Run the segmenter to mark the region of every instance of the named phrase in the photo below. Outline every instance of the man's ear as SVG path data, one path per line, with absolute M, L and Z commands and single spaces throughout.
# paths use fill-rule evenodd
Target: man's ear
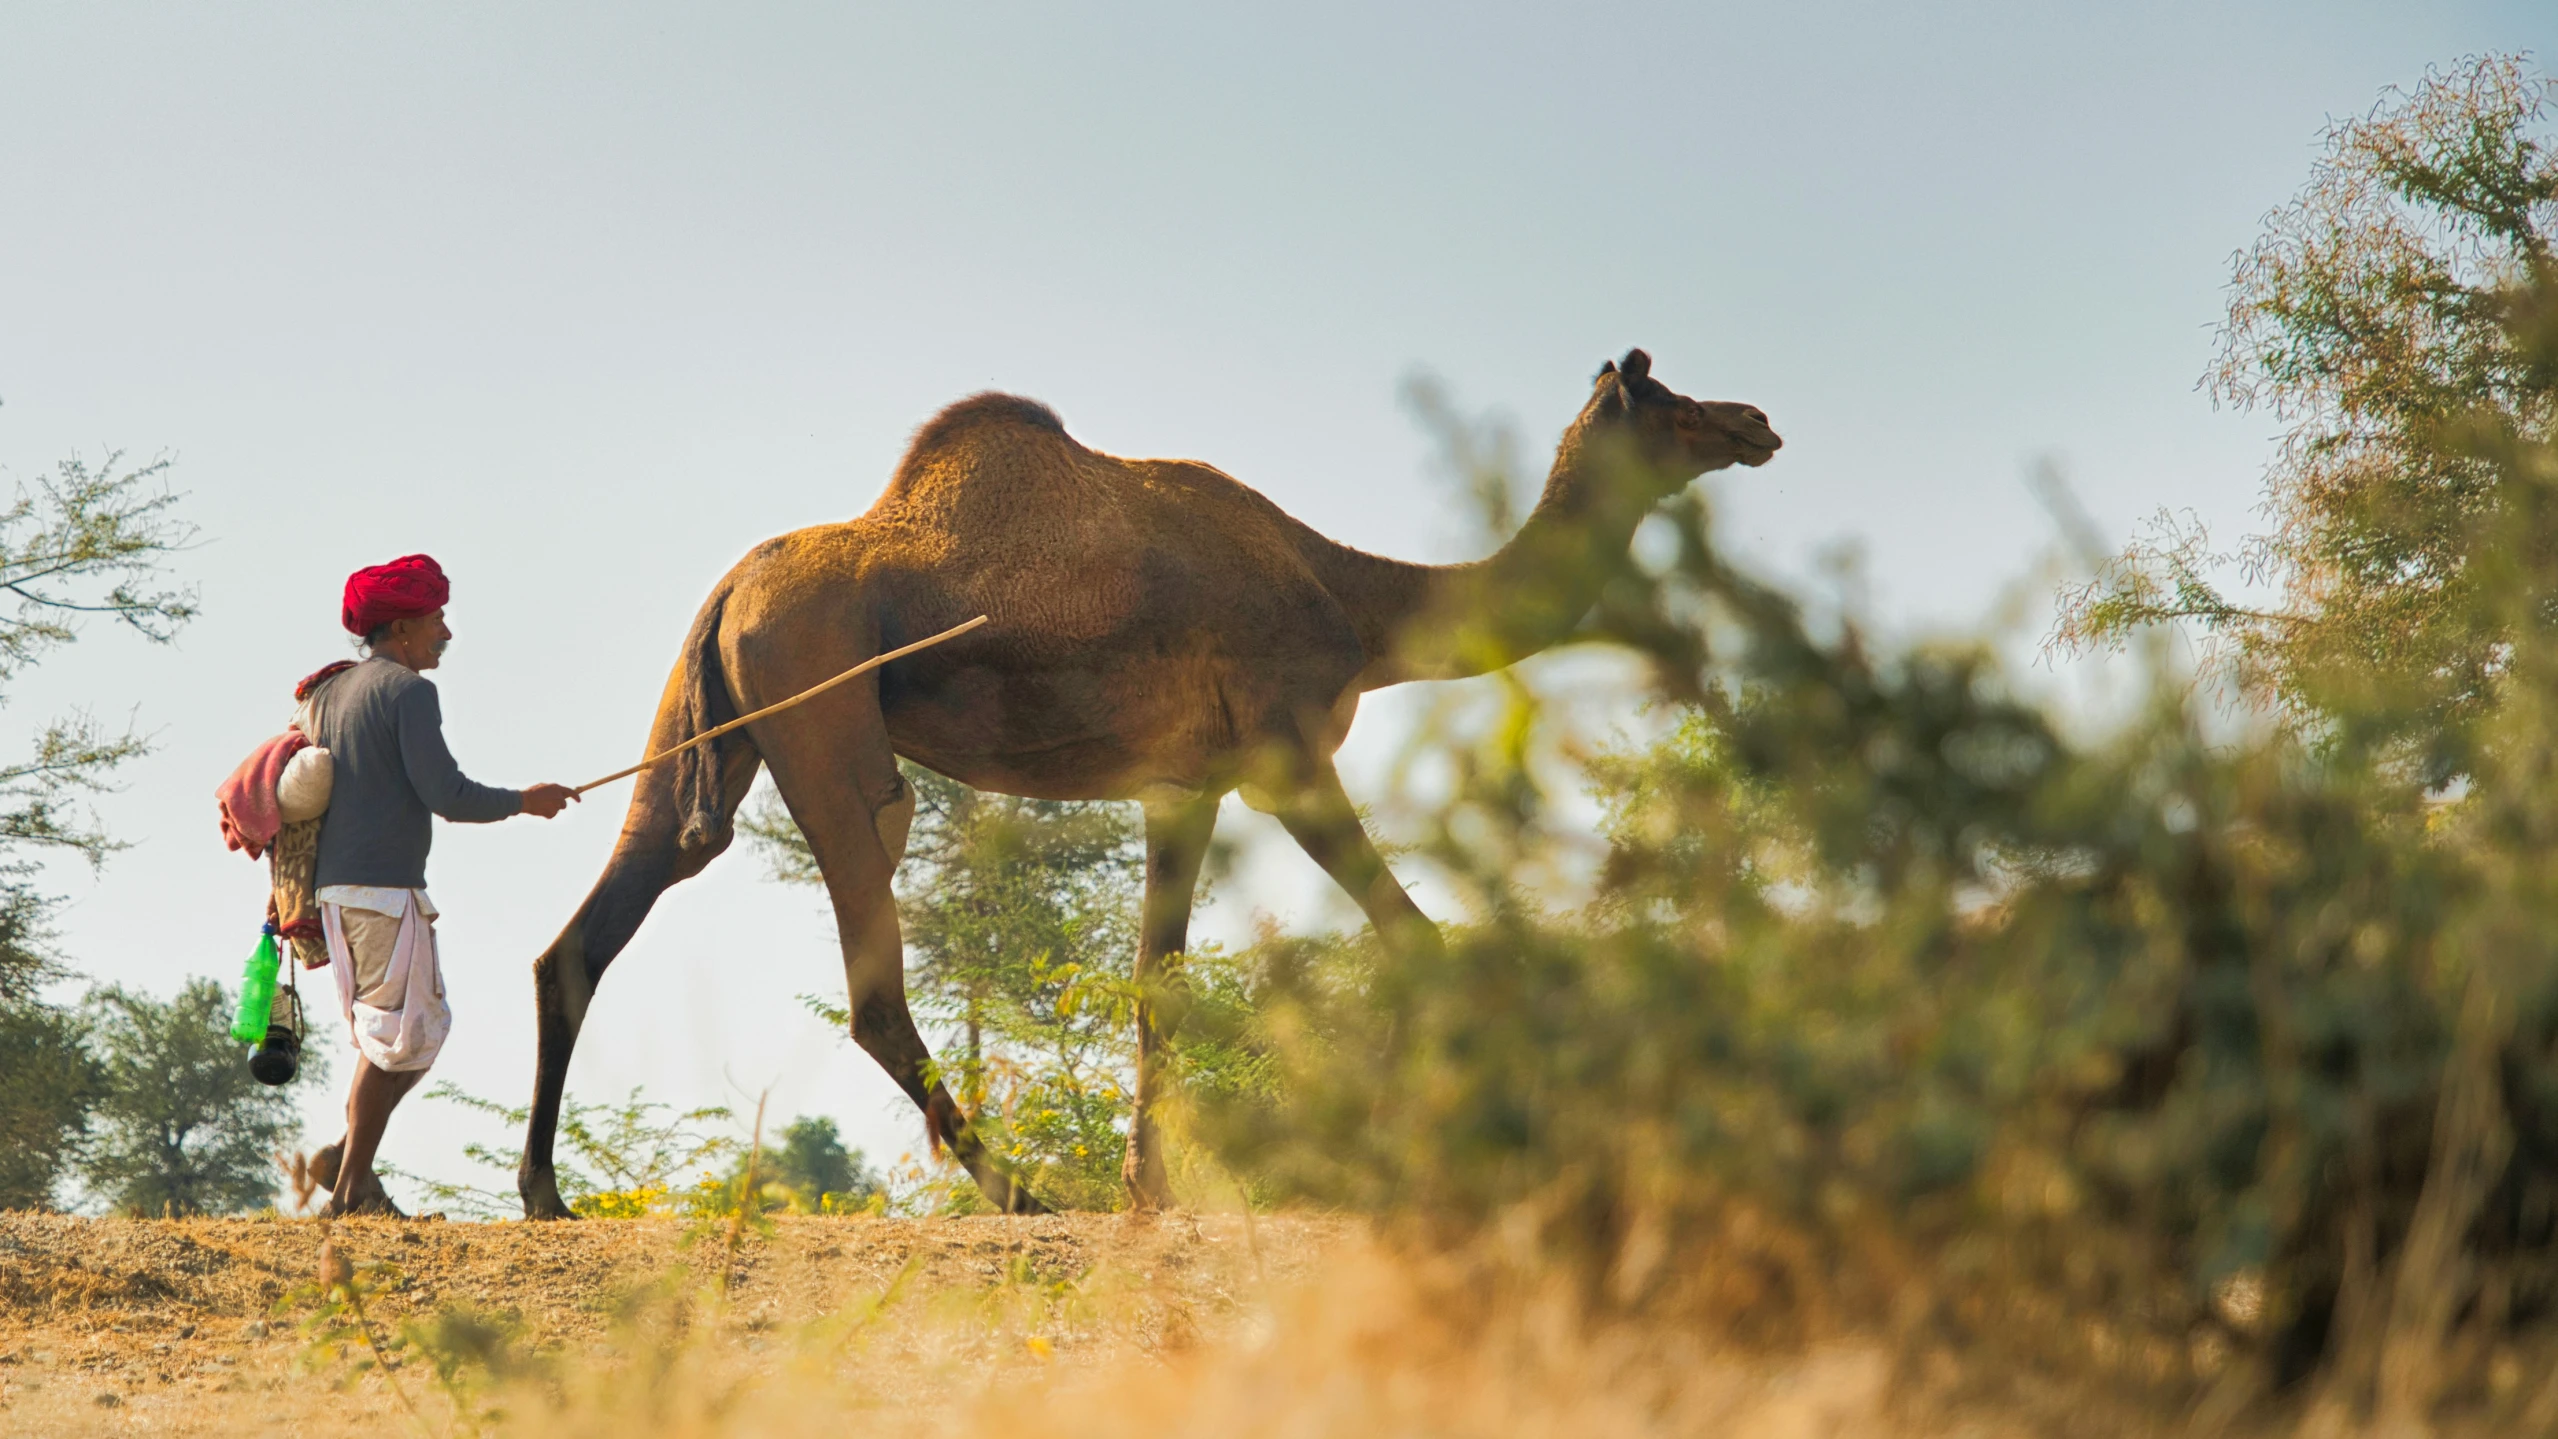
M 1628 382 L 1641 381 L 1648 376 L 1650 360 L 1646 352 L 1639 348 L 1629 349 L 1619 366 L 1623 376 Z

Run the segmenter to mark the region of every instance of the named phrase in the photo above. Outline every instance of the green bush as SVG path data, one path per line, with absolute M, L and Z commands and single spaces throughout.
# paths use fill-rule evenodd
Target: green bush
M 667 1103 L 647 1100 L 636 1086 L 617 1105 L 565 1100 L 557 1134 L 564 1153 L 558 1165 L 559 1189 L 574 1213 L 584 1217 L 633 1218 L 651 1214 L 688 1213 L 718 1202 L 711 1197 L 728 1191 L 722 1168 L 733 1157 L 741 1162 L 747 1148 L 732 1133 L 734 1113 L 722 1105 L 679 1111 Z M 415 1185 L 425 1200 L 465 1217 L 486 1220 L 514 1217 L 521 1209 L 514 1190 L 451 1183 L 383 1166 L 384 1174 Z M 452 1103 L 494 1119 L 520 1133 L 531 1111 L 470 1094 L 446 1080 L 427 1089 L 424 1098 Z M 511 1177 L 519 1166 L 520 1150 L 470 1142 L 463 1154 L 476 1165 Z
M 784 1127 L 777 1143 L 768 1142 L 757 1156 L 741 1155 L 721 1184 L 723 1193 L 734 1196 L 752 1157 L 761 1210 L 809 1214 L 851 1214 L 873 1212 L 884 1205 L 887 1183 L 868 1166 L 861 1151 L 846 1149 L 835 1120 L 824 1116 L 801 1116 Z
M 0 1210 L 49 1207 L 72 1164 L 96 1095 L 97 1069 L 77 1017 L 52 1006 L 0 996 Z
M 95 1131 L 79 1160 L 88 1186 L 117 1212 L 146 1218 L 244 1212 L 269 1205 L 278 1185 L 276 1158 L 298 1126 L 293 1104 L 299 1087 L 325 1082 L 326 1064 L 322 1047 L 306 1048 L 300 1073 L 289 1086 L 269 1087 L 252 1078 L 243 1047 L 229 1037 L 233 1000 L 218 982 L 198 977 L 165 1002 L 112 986 L 91 994 L 86 1015 L 100 1074 L 94 1111 Z

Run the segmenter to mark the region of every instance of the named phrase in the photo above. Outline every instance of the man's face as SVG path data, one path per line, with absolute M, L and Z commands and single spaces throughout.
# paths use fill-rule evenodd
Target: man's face
M 426 615 L 393 621 L 384 648 L 392 651 L 392 656 L 414 670 L 423 671 L 438 667 L 442 654 L 453 638 L 452 632 L 445 622 L 445 610 L 439 609 Z

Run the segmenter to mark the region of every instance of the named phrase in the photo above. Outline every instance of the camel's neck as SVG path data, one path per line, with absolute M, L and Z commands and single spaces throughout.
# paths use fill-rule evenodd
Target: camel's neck
M 1370 659 L 1357 684 L 1363 690 L 1411 680 L 1456 678 L 1497 670 L 1559 642 L 1573 631 L 1594 604 L 1609 569 L 1622 557 L 1650 506 L 1649 497 L 1609 478 L 1627 473 L 1611 450 L 1615 429 L 1586 412 L 1564 436 L 1540 501 L 1517 533 L 1492 556 L 1462 565 L 1418 565 L 1337 547 L 1314 562 L 1327 587 L 1349 612 Z

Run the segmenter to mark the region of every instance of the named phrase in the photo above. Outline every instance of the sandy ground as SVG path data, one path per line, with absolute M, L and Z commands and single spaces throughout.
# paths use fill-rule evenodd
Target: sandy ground
M 32 1434 L 108 1432 L 211 1433 L 250 1423 L 269 1433 L 337 1433 L 378 1419 L 407 1429 L 382 1378 L 312 1336 L 323 1227 L 313 1219 L 148 1221 L 0 1213 L 0 1433 Z M 892 1287 L 946 1313 L 954 1299 L 986 1311 L 966 1332 L 1041 1363 L 1211 1341 L 1253 1321 L 1252 1296 L 1307 1275 L 1342 1228 L 1319 1220 L 1184 1214 L 1150 1221 L 1114 1216 L 943 1219 L 787 1218 L 743 1239 L 718 1321 L 746 1350 L 875 1301 Z M 596 1221 L 543 1225 L 372 1220 L 341 1223 L 339 1245 L 371 1289 L 367 1308 L 381 1333 L 439 1309 L 467 1307 L 515 1316 L 529 1347 L 574 1354 L 606 1343 L 637 1297 L 680 1283 L 698 1295 L 715 1274 L 719 1237 L 692 1236 L 676 1221 Z M 939 1363 L 917 1363 L 913 1345 L 882 1347 L 873 1395 L 885 1402 L 963 1358 L 944 1337 Z M 405 1365 L 412 1389 L 425 1383 L 414 1360 Z

